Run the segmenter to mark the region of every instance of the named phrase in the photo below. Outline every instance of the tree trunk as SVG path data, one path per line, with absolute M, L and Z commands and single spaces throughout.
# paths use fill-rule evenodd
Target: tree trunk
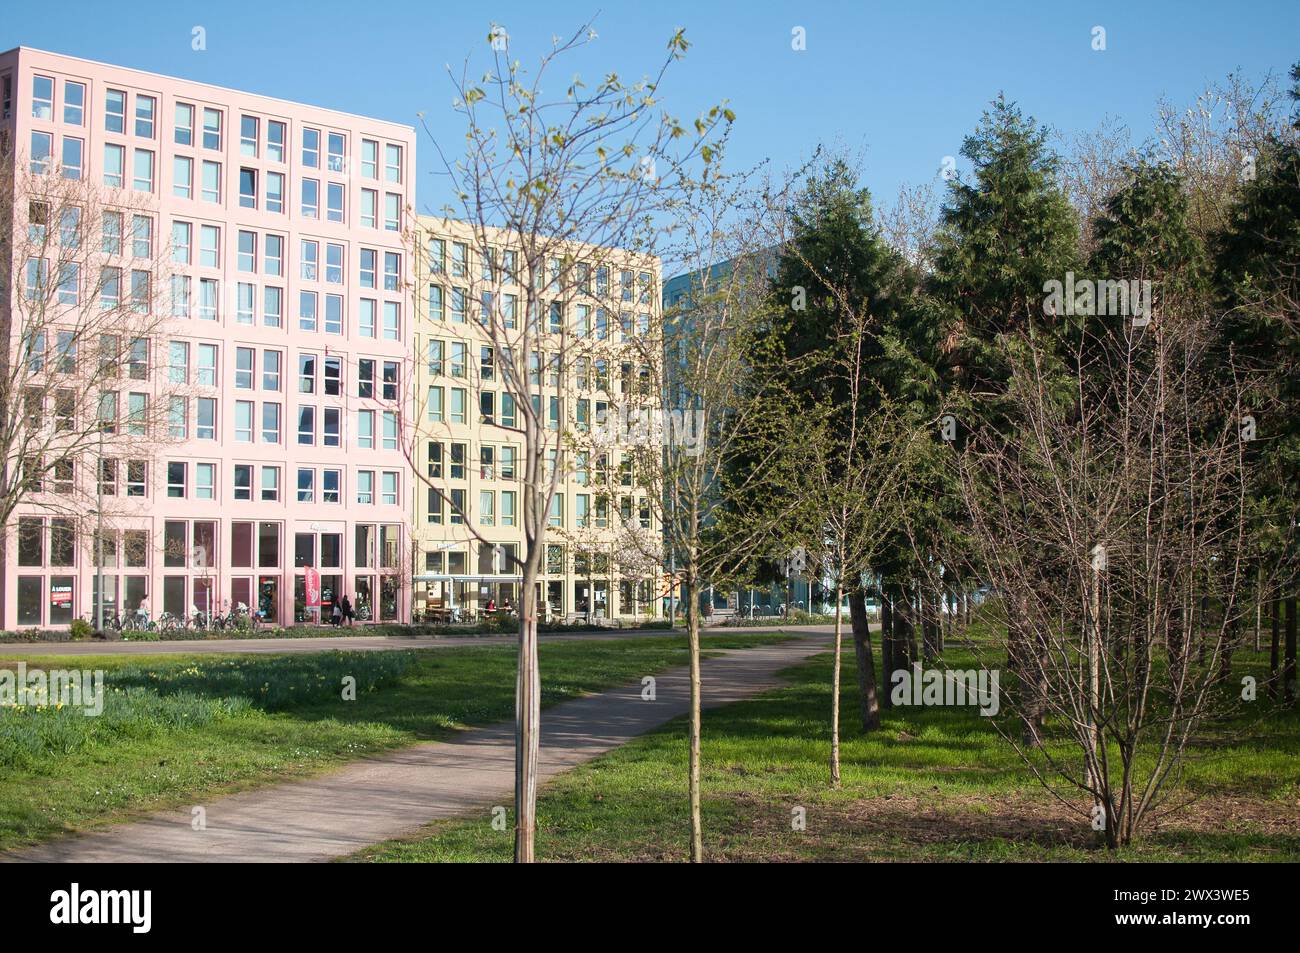
M 840 691 L 842 656 L 842 639 L 843 623 L 841 602 L 842 598 L 842 582 L 837 580 L 835 593 L 836 597 L 835 626 L 831 698 L 831 746 L 830 779 L 832 788 L 838 788 L 841 784 L 840 761 Z
M 1269 696 L 1275 701 L 1280 694 L 1279 677 L 1281 615 L 1282 599 L 1274 598 L 1271 602 L 1271 639 L 1269 681 Z
M 882 707 L 892 708 L 893 640 L 893 615 L 892 588 L 887 587 L 882 578 L 881 591 L 881 616 L 882 672 L 884 681 L 883 694 L 880 700 Z
M 854 643 L 860 700 L 861 718 L 864 732 L 879 729 L 879 704 L 870 635 L 865 603 L 865 593 L 859 588 L 849 594 L 850 619 Z
M 690 578 L 692 595 L 687 622 L 690 680 L 689 748 L 688 779 L 691 841 L 690 858 L 692 863 L 703 863 L 701 800 L 701 688 L 700 665 L 700 616 L 698 602 L 694 597 L 696 582 L 693 574 Z
M 515 861 L 519 863 L 531 863 L 535 860 L 536 806 L 540 726 L 540 680 L 537 656 L 537 602 L 536 587 L 526 574 L 524 579 L 517 664 L 516 709 L 516 766 L 515 811 L 516 822 Z
M 1293 596 L 1287 600 L 1286 613 L 1286 636 L 1284 666 L 1283 670 L 1284 700 L 1287 705 L 1293 705 L 1296 700 L 1296 682 L 1297 674 L 1296 665 L 1297 635 L 1297 610 L 1300 600 Z

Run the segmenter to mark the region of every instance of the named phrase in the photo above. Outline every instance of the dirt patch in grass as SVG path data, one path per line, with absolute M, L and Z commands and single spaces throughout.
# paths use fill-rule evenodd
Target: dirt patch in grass
M 733 816 L 725 832 L 715 831 L 709 853 L 711 860 L 737 862 L 956 860 L 1119 859 L 1101 848 L 1085 817 L 1048 798 L 947 795 L 936 801 L 906 794 L 845 801 L 831 799 L 806 805 L 740 793 L 727 797 L 725 810 Z M 1250 850 L 1295 857 L 1300 826 L 1300 803 L 1239 797 L 1218 797 L 1194 802 L 1178 812 L 1155 818 L 1145 830 L 1138 852 L 1157 850 L 1166 853 L 1198 853 L 1197 843 L 1208 837 L 1239 838 L 1253 842 L 1276 841 L 1276 848 L 1261 845 Z M 791 827 L 797 806 L 806 810 L 806 829 L 798 832 Z

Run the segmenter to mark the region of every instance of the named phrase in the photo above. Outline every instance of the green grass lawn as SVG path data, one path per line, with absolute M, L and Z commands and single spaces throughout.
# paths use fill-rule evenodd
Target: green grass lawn
M 460 727 L 510 719 L 514 712 L 515 650 L 512 646 L 481 646 L 452 649 L 393 652 L 332 652 L 284 655 L 57 656 L 25 658 L 28 669 L 104 669 L 106 693 L 103 715 L 91 718 L 73 710 L 0 708 L 0 849 L 9 849 L 139 812 L 191 804 L 199 799 L 309 774 L 376 752 L 443 736 Z M 627 682 L 686 661 L 685 639 L 654 637 L 548 643 L 540 645 L 543 706 Z M 777 636 L 706 636 L 705 649 L 744 647 L 782 638 Z M 342 700 L 343 677 L 356 678 L 356 701 Z M 18 660 L 2 660 L 0 665 L 15 668 Z
M 1193 801 L 1186 811 L 1164 817 L 1142 843 L 1114 854 L 1098 848 L 1085 819 L 1074 816 L 1039 786 L 991 724 L 967 708 L 897 708 L 884 711 L 882 730 L 864 735 L 856 721 L 857 701 L 849 647 L 845 666 L 842 790 L 828 789 L 830 656 L 821 656 L 786 672 L 790 686 L 705 714 L 703 742 L 705 850 L 710 859 L 743 861 L 856 860 L 1104 861 L 1109 860 L 1300 860 L 1300 717 L 1295 713 L 1252 713 L 1250 720 L 1206 728 L 1191 749 L 1181 793 Z M 684 860 L 687 848 L 685 723 L 680 719 L 550 783 L 539 797 L 538 857 L 555 861 Z M 485 816 L 432 824 L 417 837 L 375 846 L 353 859 L 372 862 L 509 861 L 512 834 L 495 830 Z M 1242 652 L 1240 673 L 1264 674 L 1261 656 Z M 947 653 L 950 667 L 970 667 L 973 657 L 959 650 Z M 793 811 L 804 809 L 807 829 L 793 831 Z

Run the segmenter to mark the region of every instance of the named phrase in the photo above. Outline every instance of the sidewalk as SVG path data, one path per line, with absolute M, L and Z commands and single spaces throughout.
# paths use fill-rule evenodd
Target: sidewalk
M 1 860 L 47 862 L 218 862 L 323 861 L 351 854 L 365 846 L 412 832 L 428 822 L 481 810 L 486 824 L 491 806 L 513 807 L 514 723 L 506 723 L 467 731 L 453 741 L 422 744 L 360 762 L 316 778 L 238 794 L 205 804 L 206 830 L 193 830 L 191 807 L 1 855 Z M 688 711 L 689 675 L 684 666 L 656 675 L 656 701 L 643 701 L 640 683 L 542 710 L 541 781 L 603 754 Z M 749 697 L 781 684 L 775 673 L 826 649 L 827 639 L 815 637 L 729 652 L 702 661 L 704 707 L 717 707 Z

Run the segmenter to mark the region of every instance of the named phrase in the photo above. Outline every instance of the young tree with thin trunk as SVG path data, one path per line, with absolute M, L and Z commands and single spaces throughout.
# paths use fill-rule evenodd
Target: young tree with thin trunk
M 498 250 L 513 255 L 513 268 L 491 267 L 480 291 L 481 322 L 494 350 L 494 373 L 518 412 L 514 428 L 522 443 L 522 526 L 526 543 L 518 561 L 522 581 L 516 701 L 516 862 L 535 860 L 535 811 L 539 747 L 540 678 L 537 663 L 538 579 L 544 555 L 548 518 L 565 466 L 567 418 L 561 403 L 529 380 L 544 365 L 560 376 L 570 374 L 585 327 L 577 326 L 581 307 L 597 308 L 583 285 L 615 248 L 642 258 L 651 273 L 657 241 L 671 224 L 674 203 L 693 165 L 707 165 L 732 113 L 717 105 L 687 127 L 663 111 L 660 88 L 669 69 L 689 48 L 682 30 L 671 36 L 660 68 L 646 79 L 630 83 L 611 71 L 592 84 L 560 75 L 565 63 L 588 50 L 597 37 L 589 23 L 565 39 L 556 38 L 531 71 L 513 57 L 505 30 L 494 24 L 487 38 L 493 51 L 488 71 L 473 76 L 468 65 L 452 78 L 457 98 L 454 106 L 465 122 L 464 152 L 456 157 L 433 138 L 452 193 L 446 210 L 465 220 L 476 261 L 491 263 Z M 517 290 L 514 314 L 507 312 L 504 282 Z

